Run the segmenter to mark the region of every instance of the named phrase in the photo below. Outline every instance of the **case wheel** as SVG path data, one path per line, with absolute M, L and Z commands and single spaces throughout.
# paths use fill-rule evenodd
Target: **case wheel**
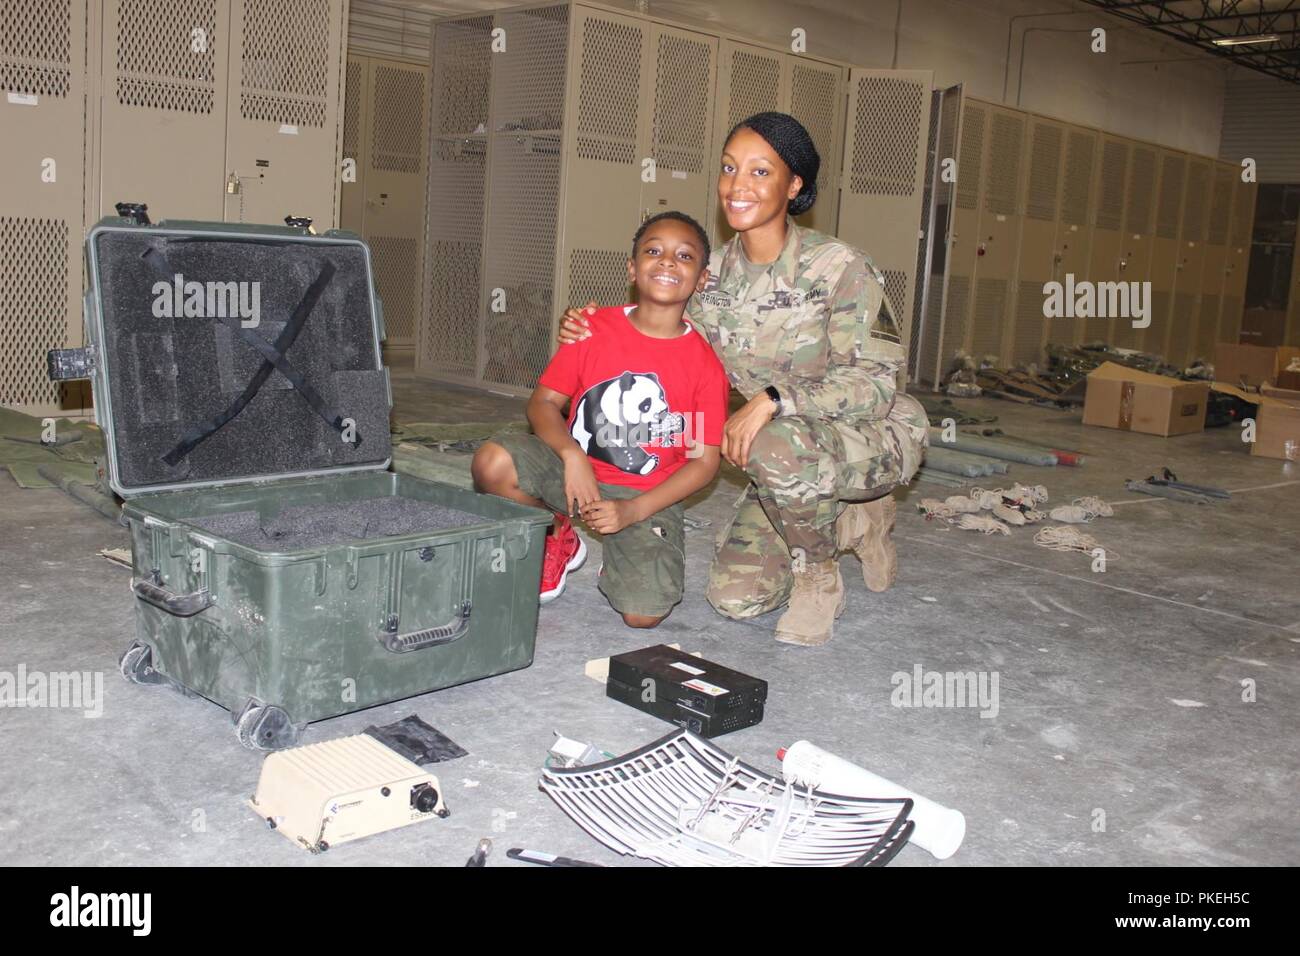
M 131 683 L 140 684 L 161 684 L 164 678 L 153 667 L 152 648 L 148 645 L 137 641 L 131 644 L 119 659 L 119 669 L 123 677 Z
M 241 745 L 250 750 L 259 751 L 274 751 L 290 747 L 296 744 L 300 735 L 300 729 L 293 724 L 289 716 L 283 709 L 273 705 L 264 705 L 250 701 L 236 721 L 236 733 Z

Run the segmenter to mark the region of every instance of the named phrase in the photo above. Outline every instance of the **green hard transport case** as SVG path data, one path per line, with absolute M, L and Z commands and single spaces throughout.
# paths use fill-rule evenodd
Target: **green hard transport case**
M 122 519 L 131 529 L 136 635 L 120 661 L 123 675 L 135 683 L 166 683 L 228 709 L 244 746 L 265 751 L 292 746 L 310 722 L 526 667 L 533 661 L 538 611 L 538 585 L 548 513 L 494 497 L 389 472 L 391 387 L 381 356 L 382 311 L 373 286 L 369 248 L 357 235 L 336 231 L 315 235 L 307 228 L 164 221 L 154 225 L 135 206 L 134 217 L 105 218 L 87 234 L 86 348 L 50 353 L 52 378 L 91 378 L 97 420 L 106 435 L 108 482 L 125 500 Z

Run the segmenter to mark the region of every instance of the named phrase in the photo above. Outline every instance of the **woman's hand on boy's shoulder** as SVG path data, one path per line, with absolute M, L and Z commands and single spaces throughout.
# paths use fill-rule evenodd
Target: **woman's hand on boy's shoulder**
M 572 307 L 565 311 L 562 317 L 559 333 L 559 341 L 561 345 L 572 344 L 579 342 L 591 336 L 589 317 L 595 313 L 598 307 L 595 302 L 589 302 L 580 310 Z

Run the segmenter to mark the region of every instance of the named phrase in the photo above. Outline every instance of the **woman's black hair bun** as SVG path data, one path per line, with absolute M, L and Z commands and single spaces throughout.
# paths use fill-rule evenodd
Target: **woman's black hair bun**
M 728 141 L 740 128 L 751 129 L 765 140 L 792 171 L 802 179 L 802 187 L 797 195 L 789 201 L 788 210 L 792 216 L 799 216 L 813 207 L 817 196 L 816 180 L 820 167 L 820 157 L 810 134 L 798 120 L 788 114 L 779 112 L 762 112 L 746 118 L 736 125 L 727 136 Z

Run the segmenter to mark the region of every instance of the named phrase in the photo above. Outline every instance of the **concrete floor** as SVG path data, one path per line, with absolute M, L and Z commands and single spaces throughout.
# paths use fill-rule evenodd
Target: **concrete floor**
M 555 729 L 619 754 L 657 738 L 672 728 L 611 700 L 581 672 L 587 660 L 662 640 L 770 681 L 767 715 L 760 725 L 719 739 L 721 746 L 760 767 L 776 770 L 775 749 L 803 737 L 966 814 L 966 843 L 945 865 L 1296 864 L 1300 846 L 1293 817 L 1300 762 L 1295 731 L 1300 649 L 1300 466 L 1250 456 L 1230 428 L 1169 440 L 1081 426 L 1078 414 L 977 399 L 963 405 L 997 415 L 1004 431 L 1084 450 L 1089 461 L 1079 469 L 1013 466 L 1011 479 L 1048 485 L 1053 503 L 1092 493 L 1116 503 L 1116 515 L 1088 528 L 1109 552 L 1105 573 L 1093 573 L 1087 556 L 1035 548 L 1030 529 L 994 539 L 923 522 L 911 503 L 950 491 L 924 483 L 899 493 L 899 582 L 885 595 L 866 591 L 852 556 L 842 561 L 850 602 L 829 646 L 793 649 L 771 639 L 775 614 L 742 624 L 717 617 L 701 593 L 713 540 L 739 490 L 733 474 L 724 475 L 689 511 L 713 525 L 688 532 L 688 596 L 656 633 L 626 629 L 594 588 L 599 548 L 559 601 L 541 610 L 535 663 L 529 669 L 313 725 L 304 742 L 324 741 L 416 713 L 467 748 L 469 756 L 437 767 L 452 815 L 311 856 L 266 829 L 244 804 L 257 782 L 261 757 L 239 748 L 225 711 L 166 689 L 129 685 L 118 676 L 115 662 L 134 634 L 127 571 L 95 555 L 100 548 L 128 546 L 126 531 L 53 490 L 22 491 L 0 473 L 0 671 L 89 671 L 103 674 L 103 716 L 89 720 L 77 709 L 0 710 L 0 862 L 22 864 L 461 864 L 484 835 L 496 844 L 488 865 L 507 865 L 505 849 L 520 846 L 616 865 L 637 864 L 596 844 L 536 789 L 538 770 Z M 995 672 L 999 679 L 998 715 L 982 718 L 978 708 L 904 708 L 891 705 L 892 674 L 922 670 Z M 520 415 L 520 401 L 421 383 L 398 370 L 398 418 L 448 421 Z M 1233 489 L 1232 501 L 1206 508 L 1127 494 L 1121 484 L 1165 465 L 1187 480 Z M 925 851 L 909 845 L 893 865 L 937 865 Z M 1247 680 L 1255 682 L 1256 702 L 1242 701 Z

